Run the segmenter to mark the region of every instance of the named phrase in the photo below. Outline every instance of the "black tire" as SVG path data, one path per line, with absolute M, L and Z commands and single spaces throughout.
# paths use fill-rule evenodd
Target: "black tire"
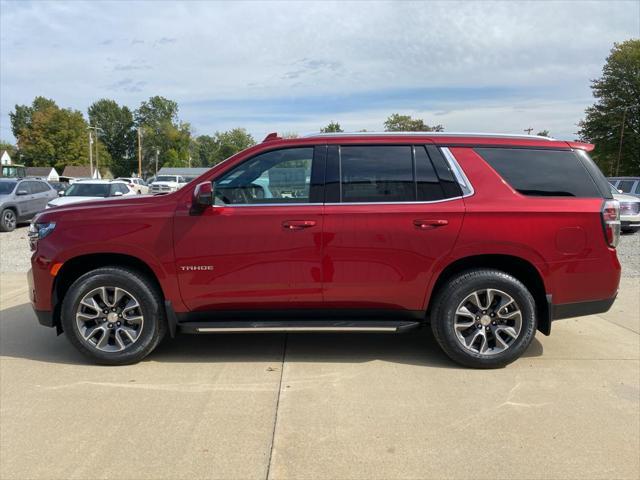
M 621 231 L 622 233 L 627 234 L 633 234 L 639 231 L 640 229 L 640 228 L 634 227 L 632 228 L 622 228 Z
M 15 230 L 17 223 L 17 219 L 16 212 L 10 208 L 5 208 L 0 214 L 0 231 L 5 232 L 9 232 Z
M 64 298 L 61 310 L 61 320 L 63 329 L 70 342 L 82 353 L 96 363 L 107 365 L 124 365 L 138 362 L 148 355 L 161 341 L 167 330 L 167 324 L 161 296 L 156 286 L 145 276 L 134 270 L 116 266 L 101 268 L 88 272 L 80 277 L 72 284 Z M 95 289 L 103 286 L 121 288 L 134 295 L 140 306 L 141 315 L 145 318 L 137 340 L 119 352 L 104 352 L 83 338 L 76 321 L 76 315 L 81 301 L 85 295 Z
M 503 367 L 520 357 L 530 344 L 535 335 L 537 324 L 535 301 L 526 287 L 516 278 L 502 271 L 486 269 L 479 269 L 463 272 L 450 279 L 447 285 L 438 292 L 431 309 L 431 324 L 434 335 L 438 343 L 445 353 L 454 361 L 464 366 L 483 369 Z M 463 300 L 473 293 L 484 289 L 494 289 L 499 290 L 512 297 L 521 313 L 521 325 L 519 334 L 503 352 L 492 354 L 480 354 L 464 347 L 455 332 L 454 323 L 456 316 L 456 310 Z M 480 324 L 477 328 L 484 328 Z

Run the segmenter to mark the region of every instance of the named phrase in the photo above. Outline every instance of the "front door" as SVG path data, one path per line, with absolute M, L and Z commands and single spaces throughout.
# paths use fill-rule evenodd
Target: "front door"
M 433 146 L 413 145 L 348 145 L 330 150 L 327 162 L 327 202 L 325 210 L 323 265 L 324 269 L 324 295 L 326 307 L 338 309 L 388 309 L 423 310 L 427 286 L 432 275 L 435 262 L 447 254 L 453 247 L 462 223 L 464 208 L 461 190 L 440 151 Z
M 197 215 L 191 215 L 186 207 L 177 212 L 174 229 L 176 263 L 183 301 L 190 310 L 239 310 L 317 308 L 322 306 L 321 261 L 323 211 L 321 185 L 312 180 L 317 174 L 320 162 L 324 162 L 324 155 L 310 147 L 273 150 L 253 157 L 219 176 L 214 182 L 216 205 Z

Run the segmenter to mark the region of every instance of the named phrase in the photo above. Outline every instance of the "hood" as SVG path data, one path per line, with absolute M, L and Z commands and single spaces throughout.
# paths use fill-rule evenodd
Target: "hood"
M 151 186 L 156 185 L 174 185 L 180 183 L 176 181 L 156 181 L 152 183 Z
M 640 202 L 640 198 L 637 197 L 632 195 L 621 193 L 617 193 L 613 194 L 614 199 L 619 201 L 620 202 Z
M 48 206 L 59 206 L 91 201 L 98 200 L 105 200 L 105 197 L 95 197 L 75 196 L 63 197 L 59 197 L 52 200 L 48 202 Z

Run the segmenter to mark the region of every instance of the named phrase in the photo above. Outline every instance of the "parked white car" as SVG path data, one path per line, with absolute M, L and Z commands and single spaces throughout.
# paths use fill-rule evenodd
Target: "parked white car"
M 141 178 L 133 177 L 120 177 L 115 180 L 122 181 L 128 184 L 130 188 L 134 190 L 138 194 L 149 194 L 149 186 Z
M 117 180 L 113 181 L 107 180 L 85 180 L 76 182 L 72 185 L 58 198 L 51 201 L 47 204 L 47 208 L 93 200 L 110 197 L 133 195 L 138 194 L 127 183 Z
M 612 186 L 612 192 L 614 199 L 619 201 L 620 207 L 620 211 L 621 231 L 627 233 L 634 233 L 640 230 L 640 199 L 636 196 L 620 192 L 619 190 Z
M 152 194 L 165 193 L 169 193 L 174 192 L 183 187 L 187 183 L 183 176 L 179 175 L 159 175 L 150 186 L 150 190 Z

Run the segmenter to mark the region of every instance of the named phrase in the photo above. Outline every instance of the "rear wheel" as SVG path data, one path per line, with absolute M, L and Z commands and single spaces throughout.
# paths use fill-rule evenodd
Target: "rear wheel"
M 2 211 L 0 215 L 0 231 L 9 232 L 15 230 L 17 223 L 17 217 L 15 211 L 10 208 L 7 208 Z
M 71 342 L 78 350 L 97 363 L 112 365 L 128 364 L 138 362 L 152 351 L 158 344 L 166 332 L 166 323 L 160 295 L 155 286 L 145 277 L 134 271 L 118 267 L 106 267 L 91 271 L 77 279 L 69 289 L 63 301 L 61 313 L 63 330 Z
M 448 356 L 459 364 L 475 368 L 497 368 L 507 365 L 522 355 L 533 339 L 536 329 L 535 303 L 531 294 L 521 282 L 507 273 L 495 270 L 471 270 L 455 276 L 439 293 L 434 302 L 431 318 L 432 330 L 437 341 Z

